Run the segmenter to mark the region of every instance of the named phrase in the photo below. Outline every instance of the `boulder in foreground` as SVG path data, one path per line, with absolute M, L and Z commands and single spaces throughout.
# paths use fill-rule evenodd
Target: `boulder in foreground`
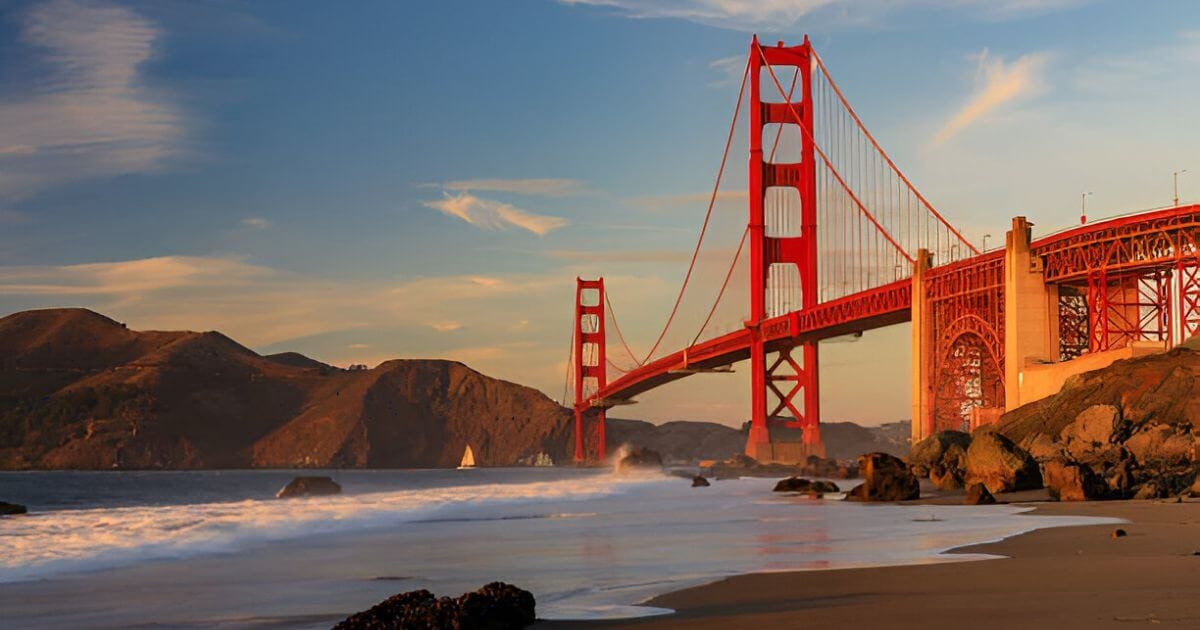
M 386 628 L 441 628 L 503 630 L 515 630 L 531 625 L 536 621 L 535 600 L 530 592 L 502 582 L 492 582 L 473 592 L 466 593 L 457 598 L 437 598 L 430 592 L 424 589 L 395 595 L 367 610 L 350 616 L 335 626 L 335 630 L 370 630 Z
M 991 493 L 1036 489 L 1042 486 L 1041 474 L 1037 463 L 1029 453 L 1019 447 L 1008 438 L 998 433 L 989 431 L 977 431 L 966 453 L 965 484 L 983 483 Z
M 276 498 L 289 498 L 318 495 L 332 495 L 341 493 L 341 486 L 327 476 L 301 476 L 295 478 L 276 494 Z
M 631 449 L 621 457 L 617 461 L 615 472 L 620 473 L 625 473 L 640 469 L 661 471 L 663 464 L 661 455 L 656 451 L 643 447 L 636 447 Z
M 911 473 L 907 464 L 897 457 L 884 453 L 877 452 L 865 454 L 859 457 L 858 467 L 864 482 L 847 493 L 846 500 L 873 501 L 899 501 L 919 499 L 920 492 L 918 479 Z
M 0 515 L 18 515 L 27 513 L 27 508 L 23 505 L 0 501 Z
M 909 464 L 922 472 L 929 471 L 939 467 L 946 470 L 961 470 L 964 466 L 966 452 L 971 442 L 971 435 L 960 431 L 947 430 L 937 432 L 912 446 L 908 458 Z
M 705 477 L 697 475 L 692 478 L 692 487 L 709 487 L 711 484 Z

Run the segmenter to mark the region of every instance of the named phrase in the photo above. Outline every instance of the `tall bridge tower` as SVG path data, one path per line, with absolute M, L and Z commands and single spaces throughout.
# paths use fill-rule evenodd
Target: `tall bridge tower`
M 807 36 L 799 46 L 760 46 L 756 36 L 750 46 L 749 77 L 749 167 L 748 182 L 750 281 L 750 318 L 745 324 L 750 331 L 751 415 L 746 454 L 762 461 L 781 459 L 795 460 L 809 454 L 824 454 L 819 428 L 818 343 L 768 343 L 762 327 L 764 321 L 778 313 L 767 313 L 768 297 L 787 285 L 793 295 L 798 287 L 799 304 L 789 304 L 789 310 L 814 308 L 818 301 L 817 210 L 812 95 L 813 52 Z M 798 99 L 788 98 L 786 102 L 763 102 L 762 82 L 764 67 L 791 69 L 797 78 Z M 799 138 L 801 158 L 796 162 L 777 162 L 778 137 Z M 797 429 L 803 431 L 802 444 L 771 441 L 771 427 Z M 764 135 L 776 137 L 769 153 L 764 155 Z

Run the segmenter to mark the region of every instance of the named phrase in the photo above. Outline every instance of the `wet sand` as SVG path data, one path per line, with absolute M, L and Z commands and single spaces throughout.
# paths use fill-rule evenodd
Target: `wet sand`
M 1119 517 L 1129 524 L 1049 528 L 1030 532 L 996 543 L 961 548 L 957 552 L 997 554 L 1003 558 L 969 562 L 875 568 L 742 575 L 654 598 L 647 604 L 674 609 L 676 614 L 614 622 L 561 622 L 537 624 L 539 628 L 773 628 L 796 627 L 833 628 L 855 627 L 920 628 L 1126 628 L 1142 626 L 1200 627 L 1200 554 L 1200 503 L 1200 499 L 1179 503 L 1140 501 L 1030 504 L 1039 514 Z M 1110 535 L 1117 526 L 1129 532 L 1126 537 L 1113 539 Z

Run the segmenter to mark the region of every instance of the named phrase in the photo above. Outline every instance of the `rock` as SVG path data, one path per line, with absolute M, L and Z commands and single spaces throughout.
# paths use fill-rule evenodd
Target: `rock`
M 614 471 L 619 474 L 631 472 L 637 469 L 657 470 L 661 470 L 663 466 L 662 456 L 657 452 L 643 447 L 636 447 L 631 449 L 618 460 Z
M 1122 422 L 1120 409 L 1112 405 L 1099 404 L 1090 406 L 1076 416 L 1073 422 L 1062 429 L 1058 437 L 1069 456 L 1076 461 L 1091 461 L 1096 452 L 1103 451 L 1119 440 Z
M 708 487 L 712 484 L 704 477 L 698 475 L 692 478 L 692 487 Z
M 1194 497 L 1200 497 L 1200 477 L 1199 475 L 1190 487 L 1188 492 L 1189 496 Z
M 291 498 L 305 496 L 341 494 L 341 486 L 327 476 L 301 476 L 295 478 L 275 494 L 277 498 Z
M 977 431 L 966 454 L 966 474 L 964 480 L 966 484 L 983 483 L 991 493 L 1007 492 L 1040 488 L 1042 484 L 1040 472 L 1037 462 L 1027 452 L 1020 448 L 1005 436 L 989 431 Z
M 1124 530 L 1119 528 L 1114 530 L 1113 531 L 1110 537 L 1114 539 L 1127 536 L 1127 532 Z
M 1168 466 L 1186 465 L 1190 460 L 1194 451 L 1195 444 L 1190 425 L 1155 424 L 1144 427 L 1126 440 L 1124 445 L 1141 465 Z
M 23 505 L 0 501 L 0 515 L 18 515 L 27 513 L 27 508 Z
M 910 472 L 906 463 L 902 460 L 889 454 L 876 452 L 859 456 L 858 467 L 864 482 L 847 493 L 846 498 L 850 500 L 871 501 L 904 501 L 920 498 L 919 480 Z
M 773 492 L 798 492 L 802 493 L 813 492 L 812 483 L 810 480 L 793 476 L 779 481 L 773 489 Z
M 372 630 L 386 628 L 444 628 L 506 630 L 523 628 L 533 624 L 536 619 L 535 601 L 533 595 L 527 591 L 502 582 L 495 582 L 455 599 L 447 597 L 437 598 L 427 590 L 412 591 L 393 596 L 367 610 L 350 616 L 335 626 L 335 630 Z
M 1157 480 L 1149 480 L 1142 484 L 1137 490 L 1133 497 L 1136 500 L 1147 500 L 1161 498 L 1167 494 Z
M 842 492 L 840 488 L 834 482 L 817 480 L 812 482 L 812 487 L 814 491 L 822 494 Z
M 996 500 L 993 495 L 989 492 L 985 485 L 981 483 L 974 483 L 966 488 L 966 494 L 964 500 L 964 504 L 971 505 L 986 505 L 995 504 Z
M 1135 464 L 1132 458 L 1127 456 L 1109 467 L 1104 473 L 1104 479 L 1108 488 L 1108 493 L 1111 498 L 1122 499 L 1127 498 L 1135 492 Z
M 1049 435 L 1039 433 L 1034 436 L 1025 447 L 1031 456 L 1039 463 L 1052 460 L 1062 459 L 1064 456 L 1064 450 L 1061 444 Z
M 1109 487 L 1102 478 L 1094 473 L 1088 465 L 1062 462 L 1057 460 L 1053 460 L 1043 463 L 1042 474 L 1043 482 L 1051 498 L 1062 501 L 1078 501 L 1104 499 L 1109 491 Z
M 931 471 L 940 464 L 943 468 L 961 470 L 964 464 L 965 454 L 972 441 L 971 435 L 958 431 L 939 431 L 912 446 L 907 460 L 909 464 L 925 471 Z
M 957 468 L 947 468 L 939 464 L 929 471 L 929 478 L 940 491 L 949 492 L 963 488 L 963 482 L 961 474 Z

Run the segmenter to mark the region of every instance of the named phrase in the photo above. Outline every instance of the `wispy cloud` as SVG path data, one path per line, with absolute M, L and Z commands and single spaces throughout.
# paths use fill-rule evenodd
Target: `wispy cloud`
M 370 344 L 362 343 L 353 343 L 347 345 L 347 349 L 357 350 L 368 349 L 372 346 Z
M 167 256 L 116 262 L 106 262 L 61 266 L 20 266 L 0 267 L 0 294 L 76 296 L 129 296 L 170 289 L 212 287 L 232 287 L 251 280 L 259 280 L 272 274 L 271 270 L 234 259 L 176 256 Z
M 460 322 L 451 320 L 446 320 L 429 323 L 429 327 L 438 332 L 446 333 L 461 330 L 463 327 Z
M 740 54 L 713 60 L 709 65 L 710 68 L 720 75 L 720 78 L 710 82 L 709 87 L 718 87 L 735 86 L 739 84 L 747 66 L 747 59 L 745 54 Z
M 830 23 L 841 25 L 876 25 L 883 16 L 898 12 L 915 10 L 956 11 L 982 20 L 1004 20 L 1068 9 L 1086 4 L 1091 0 L 853 0 L 661 0 L 559 0 L 564 4 L 604 7 L 632 18 L 669 18 L 682 19 L 734 30 L 768 29 L 778 31 L 799 26 L 802 19 L 811 26 L 817 16 Z
M 16 199 L 71 180 L 159 170 L 183 151 L 186 133 L 184 115 L 164 95 L 149 87 L 141 68 L 152 57 L 163 32 L 156 25 L 128 8 L 101 1 L 52 0 L 31 6 L 20 23 L 20 39 L 43 69 L 36 84 L 22 87 L 0 103 L 0 195 Z
M 588 192 L 585 182 L 573 179 L 557 179 L 543 178 L 541 179 L 469 179 L 448 181 L 441 185 L 445 190 L 465 191 L 504 192 L 532 196 L 540 196 L 559 197 L 580 195 Z
M 568 225 L 568 221 L 560 217 L 539 214 L 520 209 L 510 204 L 478 197 L 468 192 L 456 194 L 444 193 L 444 199 L 424 202 L 425 206 L 458 218 L 472 225 L 487 229 L 502 229 L 514 227 L 526 230 L 539 236 L 543 236 L 554 230 Z
M 267 229 L 272 226 L 272 223 L 267 219 L 259 217 L 248 217 L 241 220 L 240 223 L 243 227 L 259 230 Z
M 626 250 L 608 251 L 570 250 L 553 250 L 546 252 L 548 256 L 559 259 L 583 262 L 631 263 L 635 264 L 687 262 L 691 255 L 691 251 L 662 249 L 663 250 Z
M 1002 57 L 991 55 L 985 48 L 977 57 L 976 89 L 965 105 L 936 133 L 932 141 L 934 146 L 942 144 L 967 128 L 977 123 L 1002 106 L 1037 94 L 1044 89 L 1043 72 L 1047 59 L 1046 55 L 1037 53 L 1022 56 L 1011 63 L 1006 63 Z

